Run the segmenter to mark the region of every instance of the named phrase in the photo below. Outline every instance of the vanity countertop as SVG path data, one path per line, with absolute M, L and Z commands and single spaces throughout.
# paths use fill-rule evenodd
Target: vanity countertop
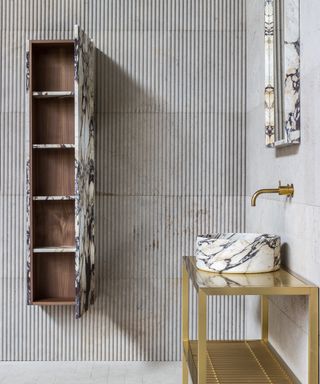
M 186 256 L 182 258 L 185 264 L 192 283 L 197 291 L 200 289 L 204 291 L 208 294 L 221 295 L 248 295 L 279 294 L 281 290 L 282 295 L 290 295 L 294 294 L 299 295 L 308 295 L 310 289 L 317 286 L 313 284 L 282 267 L 278 271 L 254 274 L 234 274 L 206 272 L 198 269 L 196 266 L 196 258 L 193 256 Z

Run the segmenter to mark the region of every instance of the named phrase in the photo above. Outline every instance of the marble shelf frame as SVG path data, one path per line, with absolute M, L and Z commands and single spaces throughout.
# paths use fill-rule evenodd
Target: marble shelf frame
M 283 29 L 279 35 L 280 50 L 277 44 L 275 32 L 277 15 L 275 13 L 279 5 L 275 0 L 264 0 L 265 24 L 264 28 L 265 32 L 265 134 L 267 147 L 276 147 L 287 146 L 293 144 L 299 144 L 301 140 L 300 97 L 300 0 L 283 0 L 283 16 L 282 21 Z M 275 53 L 280 54 L 280 69 L 276 64 Z M 280 98 L 279 103 L 276 98 Z
M 95 84 L 95 48 L 91 39 L 76 25 L 74 29 L 74 40 L 61 40 L 27 41 L 26 62 L 26 133 L 26 222 L 27 266 L 27 304 L 32 305 L 75 305 L 75 318 L 80 318 L 94 301 L 94 256 L 95 252 L 94 235 L 95 218 L 94 214 L 95 192 L 95 104 L 94 100 Z M 63 190 L 56 195 L 53 187 L 51 196 L 33 195 L 33 181 L 32 158 L 39 153 L 46 153 L 52 157 L 53 149 L 73 149 L 67 154 L 74 153 L 74 174 L 74 193 L 63 195 Z M 72 139 L 62 140 L 59 144 L 59 137 L 41 140 L 33 142 L 32 127 L 29 120 L 29 115 L 35 99 L 47 99 L 45 98 L 74 99 L 74 116 L 70 115 L 72 123 L 62 127 L 70 129 L 74 123 L 74 144 Z M 69 227 L 74 223 L 74 235 L 70 229 L 71 236 L 65 244 L 75 244 L 68 246 L 50 246 L 54 241 L 47 245 L 45 241 L 37 242 L 40 246 L 33 246 L 34 240 L 33 220 L 37 207 L 41 207 L 42 212 L 37 225 L 43 225 L 39 220 L 46 220 L 46 212 L 58 212 L 54 215 L 47 215 L 56 219 L 57 225 L 64 220 Z M 63 74 L 55 69 L 55 78 L 46 75 L 47 57 L 42 64 L 39 60 L 35 63 L 42 73 L 41 82 L 37 81 L 40 86 L 34 85 L 32 77 L 32 55 L 43 44 L 47 47 L 52 43 L 53 49 L 58 46 L 62 49 L 68 49 L 68 59 L 62 58 L 65 63 L 72 64 L 71 68 L 68 66 Z M 61 295 L 61 288 L 58 283 L 56 288 L 52 285 L 51 292 L 58 292 L 57 296 L 53 294 L 42 297 L 33 293 L 35 278 L 44 286 L 46 280 L 33 268 L 40 268 L 48 262 L 45 272 L 50 280 L 61 279 L 59 271 L 74 280 L 68 280 L 68 289 Z M 54 268 L 57 264 L 59 269 L 55 270 L 55 277 L 50 276 L 48 271 L 49 265 Z M 70 214 L 71 202 L 67 201 L 74 201 L 74 220 Z M 62 162 L 58 172 L 63 171 L 66 163 Z M 61 56 L 58 51 L 58 60 L 61 66 Z M 61 176 L 62 181 L 66 178 L 67 173 Z M 50 58 L 55 57 L 51 50 Z M 57 182 L 61 179 L 56 174 Z M 55 127 L 51 123 L 50 130 Z

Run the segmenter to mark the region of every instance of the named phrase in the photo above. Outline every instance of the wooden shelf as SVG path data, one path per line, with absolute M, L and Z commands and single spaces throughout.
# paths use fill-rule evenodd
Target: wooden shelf
M 34 144 L 32 145 L 33 149 L 60 149 L 58 148 L 65 149 L 74 149 L 75 147 L 75 145 L 73 144 Z
M 32 96 L 35 98 L 57 98 L 74 97 L 74 92 L 72 91 L 35 91 L 37 92 L 32 92 Z
M 49 298 L 38 300 L 33 301 L 32 304 L 37 305 L 43 306 L 47 306 L 54 305 L 54 306 L 59 305 L 71 305 L 69 306 L 75 305 L 75 299 L 73 298 L 69 298 L 65 297 L 67 298 Z
M 68 253 L 75 252 L 76 250 L 76 248 L 72 246 L 62 246 L 58 247 L 41 247 L 35 248 L 33 249 L 33 253 Z
M 51 195 L 52 196 L 33 196 L 33 200 L 36 201 L 62 201 L 67 200 L 65 201 L 71 200 L 75 200 L 76 196 L 74 195 L 59 195 L 55 196 Z

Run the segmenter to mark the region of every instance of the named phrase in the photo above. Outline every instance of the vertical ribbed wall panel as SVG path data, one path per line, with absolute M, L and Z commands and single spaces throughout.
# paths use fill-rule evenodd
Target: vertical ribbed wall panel
M 138 2 L 129 0 L 66 1 L 62 0 L 5 0 L 0 2 L 1 71 L 0 129 L 0 281 L 0 358 L 6 360 L 101 360 L 180 360 L 181 256 L 193 254 L 196 234 L 218 231 L 240 231 L 244 229 L 245 155 L 245 0 L 142 0 Z M 50 39 L 71 38 L 74 23 L 79 23 L 94 40 L 97 47 L 97 239 L 96 271 L 97 299 L 95 304 L 81 320 L 75 320 L 73 307 L 38 308 L 26 305 L 25 247 L 24 242 L 25 218 L 24 171 L 25 109 L 24 56 L 26 39 Z M 209 335 L 218 338 L 236 338 L 244 336 L 244 298 L 221 298 L 210 303 L 209 318 Z M 191 316 L 195 314 L 195 296 L 191 294 L 193 306 Z M 191 325 L 193 334 L 197 326 L 193 320 Z

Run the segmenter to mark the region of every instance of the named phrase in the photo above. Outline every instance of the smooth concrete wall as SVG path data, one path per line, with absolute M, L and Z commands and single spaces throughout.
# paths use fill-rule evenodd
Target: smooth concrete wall
M 282 254 L 284 263 L 295 272 L 319 285 L 320 281 L 320 255 L 319 251 L 320 211 L 320 151 L 319 110 L 320 88 L 320 52 L 317 47 L 320 40 L 319 18 L 320 4 L 318 0 L 301 1 L 301 116 L 302 140 L 301 145 L 277 150 L 266 148 L 264 144 L 264 61 L 263 0 L 248 0 L 247 7 L 248 67 L 247 100 L 247 189 L 246 230 L 280 234 L 284 245 Z M 308 301 L 303 298 L 294 297 L 281 299 L 272 298 L 270 311 L 271 341 L 301 381 L 307 384 L 307 335 L 308 327 L 307 320 Z M 295 195 L 291 202 L 282 197 L 266 194 L 259 197 L 255 208 L 250 207 L 250 195 L 257 189 L 264 187 L 277 187 L 279 179 L 284 183 L 294 183 Z M 259 310 L 256 301 L 249 300 L 247 310 L 247 336 L 258 337 Z
M 81 1 L 47 0 L 5 0 L 0 2 L 1 95 L 0 112 L 0 358 L 7 360 L 179 360 L 181 356 L 180 274 L 182 255 L 193 255 L 195 235 L 216 231 L 244 231 L 245 213 L 245 0 L 156 0 L 152 1 L 110 0 Z M 26 39 L 52 39 L 71 38 L 74 23 L 79 24 L 93 39 L 97 47 L 97 116 L 96 277 L 97 299 L 95 304 L 81 320 L 74 320 L 74 309 L 61 307 L 51 308 L 26 307 L 25 214 L 24 170 L 25 166 L 25 64 L 24 59 Z M 235 338 L 244 336 L 244 298 L 217 299 L 210 307 L 210 336 L 220 338 Z M 193 333 L 197 324 L 192 319 Z

